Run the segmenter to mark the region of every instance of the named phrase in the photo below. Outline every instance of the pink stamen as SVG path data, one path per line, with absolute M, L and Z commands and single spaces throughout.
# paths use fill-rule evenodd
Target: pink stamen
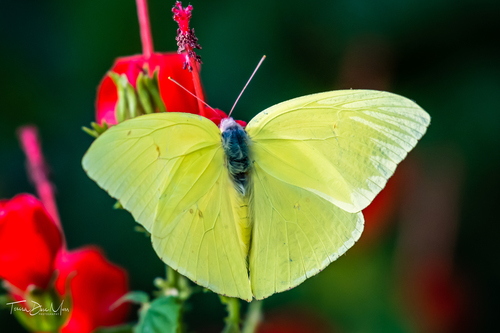
M 253 72 L 251 76 L 242 90 L 236 100 L 228 115 L 228 117 L 230 117 L 232 112 L 240 98 L 248 85 L 252 79 L 256 72 L 259 68 L 264 60 L 265 60 L 266 56 L 264 55 L 259 62 L 257 66 Z
M 179 0 L 178 2 L 177 0 L 172 10 L 174 14 L 173 19 L 178 23 L 179 27 L 176 38 L 178 47 L 178 54 L 185 52 L 186 58 L 184 65 L 184 69 L 188 69 L 192 74 L 193 82 L 198 102 L 199 114 L 202 116 L 206 116 L 204 105 L 204 98 L 198 68 L 198 64 L 201 64 L 201 57 L 195 53 L 194 49 L 201 49 L 201 47 L 198 43 L 198 40 L 195 36 L 194 29 L 189 29 L 189 22 L 191 18 L 193 8 L 191 4 L 184 8 Z

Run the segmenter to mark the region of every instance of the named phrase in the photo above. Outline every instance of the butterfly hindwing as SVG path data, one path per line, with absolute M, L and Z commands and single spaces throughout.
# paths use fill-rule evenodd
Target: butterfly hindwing
M 253 230 L 250 257 L 250 278 L 252 286 L 252 292 L 257 299 L 262 299 L 275 293 L 284 291 L 294 287 L 301 283 L 306 279 L 316 274 L 344 253 L 358 240 L 362 232 L 364 224 L 363 215 L 359 213 L 350 213 L 345 211 L 317 195 L 299 187 L 284 182 L 265 172 L 256 160 L 253 171 L 253 186 L 251 202 L 253 213 Z

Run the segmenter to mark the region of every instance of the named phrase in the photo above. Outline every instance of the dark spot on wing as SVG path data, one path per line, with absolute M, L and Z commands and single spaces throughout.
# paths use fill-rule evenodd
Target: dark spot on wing
M 131 129 L 127 134 L 128 137 L 132 132 Z
M 192 215 L 193 213 L 193 209 L 190 209 L 189 211 Z

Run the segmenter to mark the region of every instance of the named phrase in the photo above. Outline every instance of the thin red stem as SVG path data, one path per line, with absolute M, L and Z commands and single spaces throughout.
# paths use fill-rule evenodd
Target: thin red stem
M 141 40 L 142 42 L 143 54 L 146 59 L 149 58 L 154 51 L 152 36 L 149 17 L 148 9 L 147 0 L 136 0 L 137 10 L 140 28 Z
M 42 152 L 37 128 L 33 126 L 20 127 L 18 131 L 18 136 L 23 150 L 27 158 L 27 170 L 30 178 L 34 183 L 38 196 L 48 213 L 62 232 L 62 227 L 59 216 L 54 194 L 54 188 L 48 178 L 48 172 Z
M 199 115 L 203 116 L 207 116 L 206 115 L 204 104 L 204 97 L 202 88 L 198 69 L 198 65 L 192 58 L 188 58 L 192 68 L 193 68 L 192 73 L 193 82 L 196 96 L 198 101 Z

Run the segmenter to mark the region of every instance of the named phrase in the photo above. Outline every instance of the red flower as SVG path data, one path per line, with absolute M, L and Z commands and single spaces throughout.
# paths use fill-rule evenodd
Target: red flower
M 194 87 L 192 76 L 189 72 L 183 70 L 184 56 L 176 53 L 154 53 L 148 60 L 142 55 L 137 55 L 118 58 L 110 71 L 120 74 L 126 74 L 130 83 L 135 87 L 137 77 L 143 70 L 143 66 L 147 65 L 151 75 L 156 70 L 160 71 L 158 76 L 160 95 L 168 112 L 185 112 L 198 114 L 198 105 L 196 99 L 190 96 L 181 88 L 168 79 L 169 75 L 183 86 L 190 91 L 194 91 Z M 96 122 L 100 124 L 104 121 L 109 125 L 113 125 L 117 124 L 115 110 L 118 99 L 117 87 L 109 75 L 106 75 L 98 87 L 96 105 Z
M 128 292 L 128 282 L 127 273 L 119 267 L 109 262 L 97 248 L 85 248 L 64 253 L 61 253 L 57 260 L 56 267 L 59 273 L 56 283 L 56 289 L 59 294 L 64 295 L 66 286 L 69 282 L 71 294 L 72 311 L 68 322 L 63 327 L 60 333 L 89 333 L 99 327 L 119 325 L 127 319 L 129 304 L 123 304 L 115 309 L 110 308 L 118 299 Z
M 42 293 L 55 302 L 59 301 L 52 298 L 50 291 L 53 287 L 61 297 L 67 297 L 71 299 L 70 315 L 68 321 L 62 327 L 61 333 L 89 333 L 102 326 L 113 326 L 125 322 L 130 307 L 126 303 L 115 309 L 110 309 L 111 305 L 128 292 L 128 279 L 125 271 L 106 260 L 102 253 L 95 248 L 86 248 L 68 252 L 63 246 L 63 236 L 38 199 L 28 194 L 21 194 L 10 200 L 0 200 L 0 277 L 10 284 L 9 292 L 15 300 L 29 300 L 30 292 L 28 286 L 33 285 L 43 290 Z M 56 271 L 58 275 L 54 287 L 50 282 Z M 36 328 L 38 324 L 32 321 L 28 326 Z M 66 287 L 69 286 L 70 295 L 66 295 Z M 31 321 L 37 318 L 28 315 Z M 61 325 L 56 320 L 52 325 Z
M 33 196 L 26 194 L 21 194 L 10 200 L 0 201 L 0 277 L 23 292 L 30 285 L 34 285 L 40 288 L 45 289 L 53 275 L 55 258 L 62 244 L 62 239 L 60 231 L 49 216 L 40 202 Z
M 141 36 L 143 43 L 144 55 L 138 55 L 118 58 L 112 68 L 112 72 L 126 75 L 130 84 L 135 88 L 138 76 L 147 66 L 150 76 L 158 69 L 158 80 L 160 96 L 168 112 L 184 112 L 198 114 L 211 120 L 217 125 L 227 116 L 223 111 L 204 106 L 204 95 L 199 76 L 199 66 L 201 62 L 200 56 L 195 53 L 194 49 L 201 49 L 193 29 L 189 27 L 189 22 L 193 8 L 190 4 L 184 8 L 178 0 L 173 9 L 174 19 L 179 25 L 176 38 L 178 47 L 177 53 L 152 53 L 153 48 L 149 23 L 147 8 L 144 2 L 138 3 L 139 18 L 141 29 Z M 101 125 L 104 121 L 109 125 L 117 125 L 116 109 L 118 101 L 118 88 L 108 73 L 104 78 L 98 88 L 96 104 L 96 122 Z M 171 77 L 187 90 L 195 94 L 199 100 L 191 96 L 181 88 L 167 78 Z M 247 125 L 245 121 L 235 121 L 244 127 Z M 182 70 L 188 68 L 190 72 Z

